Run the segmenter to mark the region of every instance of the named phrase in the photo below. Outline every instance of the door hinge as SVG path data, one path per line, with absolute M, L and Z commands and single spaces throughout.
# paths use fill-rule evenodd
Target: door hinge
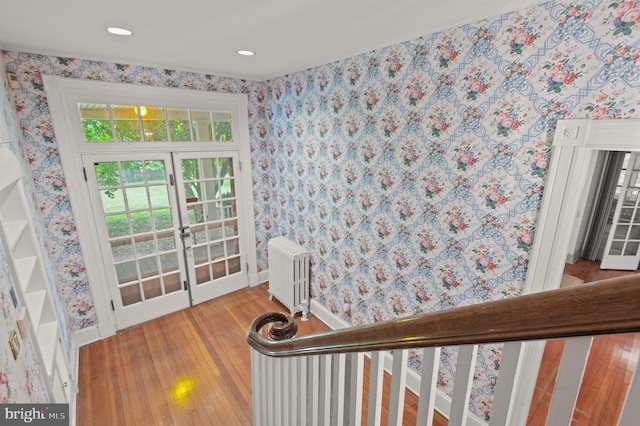
M 111 302 L 111 307 L 114 312 L 115 310 L 115 308 L 113 300 L 109 301 Z
M 184 290 L 188 290 L 188 281 L 186 280 L 183 282 L 184 286 Z
M 175 175 L 171 174 L 169 176 L 169 180 L 170 186 L 174 186 L 175 185 L 174 176 Z
M 239 161 L 239 169 L 241 173 L 242 171 L 242 161 Z
M 249 274 L 249 264 L 250 263 L 246 262 L 246 273 Z
M 88 181 L 87 176 L 86 169 L 84 166 L 82 170 L 83 172 L 84 179 L 87 183 Z

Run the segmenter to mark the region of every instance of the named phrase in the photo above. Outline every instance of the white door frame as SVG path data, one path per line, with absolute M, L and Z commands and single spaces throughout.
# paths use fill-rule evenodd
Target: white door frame
M 98 322 L 95 328 L 84 329 L 75 335 L 80 346 L 116 333 L 115 319 L 110 304 L 110 294 L 105 285 L 100 285 L 105 275 L 101 270 L 102 255 L 91 248 L 98 247 L 93 215 L 79 214 L 86 207 L 85 203 L 89 198 L 89 189 L 84 180 L 82 154 L 121 152 L 124 144 L 130 152 L 169 151 L 238 150 L 242 172 L 238 182 L 243 189 L 239 199 L 243 204 L 243 209 L 247 214 L 242 218 L 247 240 L 243 254 L 248 264 L 248 284 L 255 287 L 258 283 L 256 244 L 248 121 L 248 102 L 246 94 L 231 94 L 199 91 L 183 89 L 142 86 L 123 83 L 111 83 L 73 79 L 44 75 L 43 79 L 70 201 L 81 247 Z M 78 124 L 78 103 L 92 103 L 106 104 L 153 105 L 186 108 L 219 108 L 232 113 L 234 142 L 156 143 L 152 142 L 136 143 L 85 143 L 83 130 Z
M 523 294 L 530 294 L 559 288 L 574 228 L 591 207 L 585 204 L 593 170 L 590 166 L 597 151 L 640 151 L 640 120 L 635 119 L 619 120 L 588 120 L 572 119 L 558 121 L 553 141 L 550 167 L 546 179 L 541 208 L 527 274 L 524 285 Z M 544 342 L 533 342 L 524 344 L 515 381 L 515 390 L 507 423 L 511 425 L 525 425 L 544 349 Z

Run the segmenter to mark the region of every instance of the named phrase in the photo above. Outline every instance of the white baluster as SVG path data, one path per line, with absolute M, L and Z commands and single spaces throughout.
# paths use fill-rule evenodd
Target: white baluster
M 310 367 L 309 374 L 308 387 L 311 400 L 309 418 L 311 422 L 311 426 L 319 426 L 319 415 L 320 409 L 319 405 L 320 401 L 320 379 L 319 375 L 320 371 L 320 356 L 315 355 L 310 357 L 309 361 Z
M 344 425 L 345 392 L 345 366 L 346 354 L 343 353 L 339 354 L 333 354 L 332 357 L 333 369 L 332 367 L 331 392 L 331 425 L 340 426 Z
M 520 353 L 522 346 L 522 342 L 506 342 L 503 347 L 499 371 L 495 388 L 489 425 L 492 426 L 502 426 L 507 424 L 510 404 L 514 390 L 514 382 Z
M 332 363 L 332 355 L 322 355 L 320 362 L 320 396 L 319 413 L 320 411 L 319 420 L 321 425 L 330 426 L 331 422 L 331 385 Z
M 402 426 L 402 423 L 404 411 L 404 404 L 406 384 L 408 354 L 408 350 L 393 350 L 393 361 L 391 383 L 388 425 L 393 425 Z
M 636 363 L 636 367 L 633 376 L 632 380 L 627 391 L 627 395 L 624 403 L 619 421 L 619 426 L 633 426 L 638 424 L 638 419 L 640 419 L 640 371 L 638 371 L 638 366 L 640 363 Z
M 547 425 L 570 425 L 573 414 L 584 371 L 591 346 L 592 340 L 592 336 L 585 336 L 583 337 L 575 337 L 566 339 L 565 344 L 548 414 L 547 421 Z
M 363 377 L 364 375 L 364 353 L 352 353 L 347 355 L 349 364 L 349 387 L 348 402 L 349 411 L 348 424 L 351 426 L 361 426 L 362 420 Z
M 379 426 L 381 422 L 382 396 L 383 390 L 383 376 L 384 372 L 383 357 L 383 353 L 380 351 L 376 351 L 371 353 L 370 368 L 370 379 L 368 405 L 368 413 L 367 422 L 368 426 Z
M 299 392 L 297 396 L 298 414 L 298 425 L 306 425 L 308 416 L 307 417 L 308 397 L 307 399 L 308 391 L 308 375 L 309 357 L 305 356 L 299 358 L 298 372 L 299 382 Z
M 423 349 L 423 359 L 419 398 L 417 420 L 416 425 L 432 425 L 433 423 L 438 374 L 440 360 L 441 348 L 432 347 Z
M 467 420 L 469 411 L 468 406 L 477 356 L 478 345 L 464 345 L 459 347 L 458 358 L 456 368 L 450 415 L 448 424 L 451 426 L 460 426 L 465 425 Z

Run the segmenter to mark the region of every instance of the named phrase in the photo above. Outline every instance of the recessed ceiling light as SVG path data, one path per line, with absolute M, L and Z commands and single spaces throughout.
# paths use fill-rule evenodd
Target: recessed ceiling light
M 248 50 L 239 50 L 236 52 L 240 55 L 245 56 L 251 56 L 255 55 L 255 52 Z
M 116 27 L 108 27 L 107 30 L 109 33 L 122 36 L 129 36 L 133 34 L 134 33 L 130 30 L 124 28 Z

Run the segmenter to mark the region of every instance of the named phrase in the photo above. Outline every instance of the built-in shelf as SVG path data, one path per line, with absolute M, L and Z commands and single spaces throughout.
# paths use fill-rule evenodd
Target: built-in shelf
M 72 382 L 69 373 L 68 358 L 62 344 L 60 327 L 53 300 L 52 285 L 47 278 L 40 245 L 36 239 L 33 219 L 24 190 L 20 162 L 8 148 L 0 148 L 0 227 L 0 234 L 10 268 L 20 305 L 25 306 L 28 316 L 30 329 L 27 335 L 31 337 L 37 352 L 41 371 L 45 377 L 50 402 L 64 403 L 69 401 Z
M 26 230 L 28 226 L 28 221 L 25 220 L 21 221 L 15 221 L 7 223 L 7 238 L 10 251 L 15 251 L 17 245 L 20 241 Z
M 50 381 L 53 377 L 53 369 L 56 358 L 56 345 L 58 341 L 59 334 L 58 333 L 58 325 L 57 321 L 48 321 L 50 322 L 41 323 L 38 328 L 37 334 L 37 338 L 42 348 L 42 354 L 44 361 L 46 375 Z

